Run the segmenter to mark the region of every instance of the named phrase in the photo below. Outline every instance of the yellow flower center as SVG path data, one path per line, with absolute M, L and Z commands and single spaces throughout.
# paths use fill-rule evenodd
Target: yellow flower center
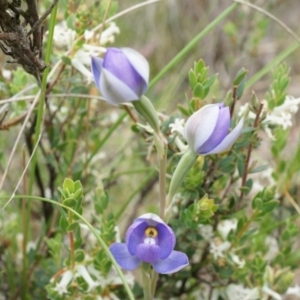
M 151 227 L 151 226 L 147 228 L 146 227 L 145 234 L 147 237 L 155 238 L 158 234 L 158 232 L 156 228 L 155 227 Z

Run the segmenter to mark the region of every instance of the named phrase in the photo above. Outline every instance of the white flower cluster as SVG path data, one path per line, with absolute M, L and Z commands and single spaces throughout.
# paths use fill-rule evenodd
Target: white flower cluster
M 75 52 L 70 58 L 73 67 L 83 74 L 87 83 L 91 83 L 93 79 L 92 73 L 89 69 L 90 63 L 91 56 L 98 56 L 105 53 L 106 49 L 103 47 L 109 43 L 113 43 L 115 39 L 115 35 L 120 33 L 120 30 L 114 22 L 108 24 L 108 27 L 100 35 L 96 34 L 92 31 L 86 30 L 84 36 L 85 42 L 80 49 Z M 67 48 L 69 51 L 72 47 L 76 38 L 76 32 L 73 30 L 67 27 L 67 23 L 64 21 L 59 24 L 55 26 L 53 39 L 56 46 L 60 48 Z M 90 44 L 93 42 L 94 40 L 94 44 Z
M 231 219 L 229 220 L 223 220 L 218 223 L 217 230 L 218 235 L 214 237 L 213 228 L 211 225 L 204 225 L 200 224 L 199 229 L 200 233 L 205 241 L 209 242 L 210 246 L 210 253 L 212 253 L 214 260 L 219 261 L 219 259 L 223 259 L 228 253 L 228 258 L 239 268 L 243 268 L 245 264 L 245 261 L 240 259 L 238 255 L 235 254 L 235 249 L 231 249 L 231 243 L 227 240 L 228 236 L 231 231 L 235 232 L 237 228 L 237 223 L 238 223 L 237 219 Z
M 55 291 L 61 296 L 68 293 L 67 289 L 74 279 L 80 277 L 87 283 L 88 287 L 86 292 L 92 292 L 96 287 L 100 286 L 102 290 L 106 290 L 107 294 L 103 297 L 97 295 L 97 300 L 102 300 L 111 299 L 120 300 L 116 295 L 112 293 L 108 293 L 107 287 L 110 286 L 122 285 L 123 284 L 116 271 L 112 268 L 107 276 L 103 277 L 100 272 L 91 265 L 86 266 L 82 264 L 78 264 L 73 270 L 65 270 L 61 277 L 60 281 L 56 283 L 53 289 Z M 134 282 L 134 276 L 130 273 L 126 273 L 124 276 L 129 286 L 133 288 Z M 55 281 L 52 278 L 50 282 Z
M 186 149 L 187 151 L 188 146 L 183 143 L 182 138 L 185 140 L 184 137 L 184 132 L 185 120 L 183 119 L 176 118 L 174 121 L 174 123 L 169 124 L 169 126 L 171 133 L 175 138 L 174 141 L 176 145 L 181 152 L 184 152 Z
M 266 117 L 262 124 L 264 125 L 265 132 L 266 132 L 270 139 L 275 140 L 274 136 L 269 125 L 274 125 L 281 126 L 285 130 L 292 126 L 292 116 L 298 111 L 300 102 L 300 98 L 294 98 L 293 96 L 287 95 L 282 105 L 276 107 L 272 110 L 268 110 L 268 105 L 266 100 L 262 101 L 263 105 L 263 110 L 266 114 Z M 241 116 L 249 109 L 249 105 L 247 102 L 245 105 L 241 106 L 239 112 L 239 116 Z M 249 112 L 248 116 L 254 120 L 256 116 L 253 112 Z

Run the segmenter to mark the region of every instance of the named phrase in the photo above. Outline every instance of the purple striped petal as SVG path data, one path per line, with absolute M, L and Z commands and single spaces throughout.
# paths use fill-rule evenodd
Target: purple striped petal
M 151 213 L 146 213 L 148 214 L 143 214 L 143 215 L 136 219 L 134 220 L 137 221 L 143 221 L 147 222 L 149 226 L 154 226 L 154 227 L 158 224 L 165 224 L 165 223 L 160 217 L 155 214 Z
M 122 243 L 115 243 L 110 246 L 110 250 L 115 259 L 120 267 L 126 270 L 130 271 L 135 269 L 140 265 L 141 261 L 138 257 L 130 255 L 127 248 L 126 244 Z
M 132 65 L 130 61 L 121 49 L 113 48 L 108 48 L 103 61 L 103 68 L 108 71 L 112 74 L 131 89 L 139 98 L 143 93 L 144 88 L 147 84 L 144 79 L 139 73 Z M 138 59 L 138 57 L 134 57 L 136 58 L 131 58 L 131 60 Z M 135 98 L 131 100 L 136 100 Z
M 199 110 L 194 113 L 187 121 L 185 125 L 184 131 L 185 137 L 187 141 L 189 146 L 193 151 L 197 153 L 197 151 L 209 138 L 212 134 L 216 126 L 218 120 L 220 108 L 219 110 L 219 104 L 210 104 L 212 105 L 207 105 L 203 107 Z
M 156 228 L 158 232 L 157 241 L 158 239 L 158 245 L 160 248 L 160 256 L 159 254 L 160 259 L 166 259 L 171 253 L 174 249 L 176 241 L 176 240 L 175 236 L 171 228 L 165 224 L 157 224 Z
M 221 143 L 212 150 L 205 154 L 213 154 L 223 152 L 231 147 L 238 138 L 242 130 L 244 122 L 244 118 L 242 118 L 237 125 L 224 139 Z
M 225 108 L 220 108 L 218 119 L 215 127 L 214 130 L 211 135 L 206 142 L 202 144 L 202 146 L 197 149 L 197 153 L 200 154 L 205 154 L 212 150 L 218 145 L 221 143 L 228 133 L 230 126 L 230 112 L 229 107 L 223 107 Z
M 103 60 L 102 58 L 95 57 L 91 57 L 91 68 L 95 83 L 98 89 L 100 90 L 100 75 L 102 70 Z
M 144 243 L 137 246 L 136 256 L 141 260 L 148 263 L 152 263 L 158 260 L 160 256 L 160 247 L 156 245 L 152 244 Z
M 142 93 L 143 95 L 146 91 L 148 87 L 149 77 L 150 71 L 148 61 L 138 52 L 130 48 L 121 48 L 122 51 L 129 61 L 130 63 L 143 79 L 145 83 L 143 87 Z
M 169 257 L 164 260 L 159 260 L 152 263 L 154 269 L 157 273 L 164 274 L 170 274 L 176 272 L 189 265 L 188 257 L 185 253 L 178 251 L 173 251 L 170 255 Z
M 136 255 L 137 248 L 139 244 L 143 243 L 145 238 L 145 231 L 148 226 L 149 228 L 149 225 L 144 221 L 136 221 L 138 222 L 134 222 L 128 229 L 126 233 L 126 244 L 131 255 Z
M 104 98 L 108 101 L 107 102 L 113 105 L 117 105 L 125 102 L 138 100 L 140 98 L 139 95 L 119 79 L 111 73 L 105 69 L 103 67 L 102 72 L 102 73 L 100 77 L 100 85 L 99 89 Z

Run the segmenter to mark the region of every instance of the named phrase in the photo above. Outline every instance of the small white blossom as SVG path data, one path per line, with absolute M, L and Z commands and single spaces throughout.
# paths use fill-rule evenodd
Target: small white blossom
M 73 277 L 73 272 L 71 270 L 67 270 L 67 271 L 63 273 L 62 277 L 60 282 L 57 283 L 53 290 L 57 291 L 60 296 L 64 294 L 68 293 L 67 288 Z
M 224 256 L 224 252 L 228 250 L 230 247 L 230 242 L 226 241 L 222 243 L 221 243 L 218 241 L 214 241 L 210 243 L 210 253 L 212 253 L 215 260 L 217 260 L 219 258 L 223 258 Z
M 72 45 L 76 37 L 76 32 L 73 30 L 67 27 L 67 23 L 64 21 L 55 26 L 54 31 L 53 40 L 55 45 L 59 47 L 67 47 L 68 49 L 71 48 Z
M 172 134 L 175 133 L 177 133 L 181 135 L 182 136 L 184 136 L 184 129 L 185 121 L 184 119 L 180 119 L 176 118 L 174 122 L 174 123 L 169 124 L 169 128 L 170 128 Z
M 10 80 L 12 76 L 12 72 L 9 70 L 2 68 L 2 75 L 4 79 L 9 80 Z
M 96 281 L 93 280 L 88 271 L 84 265 L 78 265 L 76 268 L 76 273 L 84 279 L 88 285 L 87 293 L 93 290 L 96 287 L 100 285 L 100 282 Z
M 109 43 L 113 43 L 115 40 L 115 36 L 116 34 L 120 34 L 120 30 L 118 26 L 113 22 L 111 23 L 110 23 L 108 28 L 105 29 L 102 33 L 100 37 L 100 45 L 105 45 Z
M 266 100 L 262 100 L 263 106 L 263 112 L 266 113 L 266 117 L 262 124 L 265 131 L 271 140 L 276 140 L 269 126 L 270 125 L 274 125 L 281 126 L 284 130 L 292 126 L 292 117 L 298 110 L 300 103 L 300 98 L 294 98 L 293 96 L 287 95 L 284 101 L 280 106 L 276 106 L 274 109 L 270 110 L 268 108 L 268 104 Z M 245 111 L 249 109 L 249 105 L 248 103 L 240 107 L 238 115 L 244 115 Z M 253 112 L 249 111 L 247 116 L 251 119 L 255 119 L 256 115 Z
M 235 253 L 230 253 L 230 256 L 232 260 L 238 267 L 239 268 L 243 268 L 245 265 L 245 260 L 243 259 L 241 260 L 238 255 L 234 254 Z
M 297 296 L 300 297 L 300 287 L 298 284 L 293 287 L 289 287 L 286 292 L 285 294 L 287 295 L 292 294 Z
M 205 241 L 211 241 L 213 237 L 213 227 L 211 225 L 207 225 L 199 224 L 198 227 L 201 235 Z
M 253 289 L 243 287 L 243 285 L 237 284 L 229 284 L 226 290 L 226 292 L 227 300 L 258 300 L 259 298 L 259 292 L 257 288 L 253 288 Z
M 262 291 L 265 297 L 264 297 L 266 300 L 271 298 L 271 299 L 276 300 L 282 300 L 282 297 L 276 292 L 271 289 L 267 286 L 266 285 L 262 287 Z
M 222 221 L 218 223 L 217 230 L 223 239 L 226 240 L 230 232 L 231 231 L 235 232 L 237 228 L 238 220 L 236 219 L 230 219 L 228 220 L 222 220 Z
M 271 236 L 267 236 L 265 242 L 266 243 L 264 243 L 268 250 L 264 257 L 265 260 L 270 261 L 274 259 L 277 255 L 279 252 L 279 246 L 277 241 L 278 240 Z

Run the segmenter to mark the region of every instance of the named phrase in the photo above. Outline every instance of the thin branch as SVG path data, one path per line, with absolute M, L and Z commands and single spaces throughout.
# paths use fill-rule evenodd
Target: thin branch
M 272 14 L 260 7 L 245 1 L 241 0 L 233 0 L 234 2 L 246 5 L 262 13 L 267 16 L 271 19 L 277 23 L 285 30 L 300 44 L 300 37 L 297 36 L 292 29 L 291 29 L 283 22 Z

